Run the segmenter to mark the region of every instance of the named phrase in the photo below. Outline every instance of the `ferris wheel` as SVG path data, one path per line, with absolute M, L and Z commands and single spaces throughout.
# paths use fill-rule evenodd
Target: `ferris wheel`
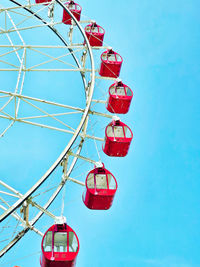
M 111 207 L 117 188 L 117 180 L 110 170 L 106 169 L 106 162 L 101 161 L 101 152 L 110 157 L 123 157 L 127 155 L 133 136 L 131 129 L 125 123 L 121 121 L 118 114 L 126 114 L 129 109 L 133 95 L 132 89 L 119 79 L 123 58 L 113 49 L 104 43 L 105 30 L 93 20 L 84 17 L 81 6 L 73 1 L 49 0 L 2 0 L 0 7 L 0 71 L 2 79 L 0 94 L 0 133 L 1 151 L 6 151 L 2 157 L 2 176 L 0 180 L 0 211 L 1 233 L 0 256 L 4 255 L 24 237 L 30 230 L 42 237 L 41 244 L 41 258 L 40 263 L 42 267 L 53 266 L 74 266 L 79 249 L 79 242 L 77 234 L 68 224 L 64 215 L 65 191 L 65 186 L 78 185 L 83 187 L 82 202 L 88 208 L 94 210 L 105 210 Z M 44 215 L 54 220 L 53 225 L 42 230 L 37 228 L 37 223 Z M 50 205 L 60 198 L 60 215 L 49 210 Z M 83 163 L 92 164 L 92 170 L 88 170 L 83 180 L 81 171 Z M 101 81 L 107 81 L 109 85 L 106 91 L 101 89 L 99 85 Z M 4 160 L 10 168 L 4 167 Z M 39 134 L 44 131 L 44 138 Z M 8 140 L 15 140 L 15 145 Z M 102 122 L 106 123 L 102 130 Z M 43 151 L 44 142 L 46 146 Z

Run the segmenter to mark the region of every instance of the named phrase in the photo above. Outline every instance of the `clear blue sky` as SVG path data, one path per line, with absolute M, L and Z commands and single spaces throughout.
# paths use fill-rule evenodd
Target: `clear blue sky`
M 133 130 L 134 136 L 134 142 L 127 157 L 119 159 L 111 159 L 101 154 L 105 163 L 116 177 L 119 184 L 119 189 L 112 207 L 109 211 L 101 212 L 87 210 L 81 202 L 81 198 L 65 207 L 69 224 L 78 234 L 81 246 L 77 261 L 77 267 L 119 267 L 200 267 L 200 255 L 199 251 L 200 233 L 200 130 L 199 124 L 200 118 L 200 78 L 199 74 L 200 70 L 199 60 L 200 56 L 200 20 L 199 16 L 200 2 L 196 0 L 165 0 L 104 1 L 82 1 L 78 2 L 82 5 L 84 14 L 96 20 L 106 31 L 105 41 L 121 54 L 124 60 L 121 76 L 124 82 L 134 90 L 134 99 L 129 114 L 123 117 L 123 121 L 127 123 Z M 21 242 L 0 261 L 0 266 L 12 267 L 16 264 L 22 267 L 39 267 L 39 254 L 20 260 L 20 258 L 40 250 L 40 238 L 33 234 L 28 234 Z M 74 189 L 75 194 L 81 193 L 82 187 L 79 192 Z M 6 265 L 5 262 L 13 262 Z

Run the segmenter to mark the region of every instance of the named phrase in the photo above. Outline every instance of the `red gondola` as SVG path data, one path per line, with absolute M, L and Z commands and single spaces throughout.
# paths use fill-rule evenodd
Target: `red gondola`
M 108 156 L 117 157 L 123 157 L 127 155 L 129 148 L 131 142 L 133 137 L 133 134 L 131 130 L 127 125 L 122 122 L 121 122 L 119 118 L 114 118 L 112 122 L 106 127 L 105 132 L 105 143 L 103 149 L 104 153 L 108 155 Z
M 56 224 L 50 227 L 45 234 L 42 240 L 42 250 L 41 263 L 40 261 L 41 267 L 71 267 L 75 266 L 75 263 L 77 255 L 79 251 L 79 242 L 78 238 L 76 234 L 71 227 L 65 223 L 63 224 Z
M 98 25 L 94 22 L 90 24 L 85 27 L 85 32 L 91 46 L 102 46 L 104 37 L 105 31 L 102 27 Z
M 52 0 L 35 0 L 35 2 L 39 4 L 40 3 L 45 3 L 52 2 Z
M 120 72 L 122 63 L 123 61 L 122 57 L 111 49 L 102 53 L 101 58 L 101 63 L 100 70 L 99 72 L 100 76 L 107 77 L 112 77 L 116 78 L 119 77 Z
M 101 166 L 97 166 L 91 171 L 90 171 L 86 178 L 86 192 L 84 192 L 83 197 L 83 201 L 86 206 L 90 209 L 101 210 L 106 210 L 110 208 L 112 204 L 117 188 L 117 182 L 115 178 L 112 174 L 112 173 L 105 169 L 103 164 L 99 165 Z
M 117 83 L 112 84 L 109 88 L 109 98 L 107 104 L 107 110 L 112 113 L 122 114 L 126 114 L 128 112 L 131 102 L 133 96 L 133 92 L 132 91 L 128 86 L 124 84 L 120 81 L 115 82 Z
M 81 6 L 73 1 L 68 1 L 70 2 L 66 2 L 65 4 L 67 7 L 71 12 L 77 20 L 78 21 L 80 21 L 81 12 L 82 10 Z M 63 9 L 63 18 L 62 20 L 64 24 L 66 24 L 71 25 L 72 23 L 72 19 L 70 15 Z

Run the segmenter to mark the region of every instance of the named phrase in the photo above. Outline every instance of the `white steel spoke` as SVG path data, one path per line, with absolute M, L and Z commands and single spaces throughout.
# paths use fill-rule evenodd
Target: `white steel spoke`
M 42 127 L 40 128 L 45 128 L 58 131 L 71 134 L 74 134 L 74 131 L 70 131 L 68 130 L 55 127 L 46 125 L 44 124 L 36 123 L 29 121 L 23 120 L 16 118 L 17 119 L 13 118 L 9 118 L 5 116 L 1 115 L 0 114 L 0 118 L 2 118 L 10 120 L 14 120 L 14 121 L 23 123 L 35 126 Z
M 15 65 L 6 61 L 2 60 L 0 60 L 0 62 L 1 62 L 5 64 L 13 67 L 17 68 L 19 67 Z
M 57 45 L 59 46 L 49 45 L 32 45 L 28 44 L 22 45 L 17 44 L 17 45 L 14 44 L 13 46 L 9 45 L 0 45 L 0 48 L 14 48 L 12 47 L 18 48 L 18 50 L 22 48 L 29 48 L 31 49 L 38 48 L 51 49 L 49 48 L 56 49 L 65 49 L 66 51 L 66 48 L 75 49 L 73 48 L 79 49 L 79 51 L 83 50 L 86 48 L 81 44 L 76 44 L 68 45 L 67 47 L 65 46 Z M 4 54 L 0 55 L 0 57 L 7 54 L 6 52 L 6 54 Z M 12 52 L 14 51 L 11 51 L 7 53 L 13 53 Z M 47 54 L 43 53 L 45 54 L 43 55 L 49 55 Z M 71 53 L 72 52 L 68 53 L 71 54 Z
M 99 76 L 95 76 L 95 79 L 107 80 L 116 81 L 117 79 L 118 78 L 112 77 L 107 77 Z
M 21 81 L 20 93 L 19 91 L 20 95 L 22 92 L 24 81 L 25 76 L 25 72 L 22 74 L 22 69 L 24 68 L 24 64 L 23 63 L 25 58 L 26 52 L 26 48 L 24 48 L 22 57 L 20 60 L 20 57 L 18 53 L 15 48 L 13 48 L 15 51 L 20 62 L 20 67 L 15 90 L 15 94 L 18 91 L 21 78 L 22 75 L 22 83 Z M 25 43 L 16 26 L 14 22 L 8 12 L 6 10 L 6 13 L 10 20 L 13 26 L 16 30 L 17 34 L 21 41 L 24 46 L 25 44 Z M 16 106 L 16 97 L 15 99 L 15 118 L 16 118 L 18 113 L 20 101 L 20 99 L 19 98 L 18 102 Z M 13 121 L 3 132 L 1 135 L 1 137 L 3 133 L 3 136 L 7 130 L 13 125 Z M 13 42 L 11 40 L 8 35 L 7 35 L 10 42 L 13 47 Z
M 19 196 L 18 196 L 14 194 L 13 194 L 3 191 L 0 190 L 0 194 L 4 194 L 10 196 L 17 198 L 19 198 Z
M 45 4 L 47 5 L 44 7 L 44 4 L 45 3 L 30 3 L 30 2 L 30 0 L 27 0 L 27 2 L 29 2 L 28 4 L 22 4 L 22 6 L 18 6 L 6 7 L 2 9 L 1 8 L 0 7 L 0 11 L 1 13 L 1 9 L 2 11 L 8 10 L 7 11 L 15 10 L 23 8 L 38 7 L 43 7 L 45 8 L 46 7 L 47 8 L 50 4 L 51 6 L 51 3 L 46 1 Z M 82 20 L 78 23 L 89 23 L 94 20 Z M 67 1 L 65 0 L 60 0 L 60 2 L 64 3 Z
M 24 80 L 25 76 L 25 72 L 22 73 L 22 69 L 24 68 L 24 61 L 26 53 L 26 48 L 23 49 L 23 53 L 21 59 L 20 57 L 17 50 L 14 46 L 12 41 L 8 34 L 6 34 L 9 40 L 11 45 L 13 46 L 13 50 L 14 50 L 20 62 L 20 65 L 19 72 L 16 85 L 15 92 L 16 94 L 18 91 L 20 85 L 19 95 L 20 93 L 21 95 L 23 88 Z M 5 13 L 9 18 L 15 30 L 23 45 L 25 45 L 25 43 L 16 26 L 14 22 L 8 12 L 6 11 Z M 18 99 L 17 105 L 16 102 L 16 96 L 15 98 L 15 117 L 16 119 L 19 109 L 20 99 Z M 0 137 L 2 137 L 13 125 L 15 121 L 14 119 L 7 128 L 1 133 Z M 6 114 L 11 118 L 9 119 L 12 119 L 10 115 Z M 21 87 L 20 84 L 20 80 L 21 82 Z
M 58 116 L 64 116 L 66 115 L 79 114 L 83 112 L 77 111 L 74 112 L 57 113 L 51 114 L 50 115 L 55 117 Z M 21 117 L 18 119 L 24 120 L 28 119 L 32 119 L 45 118 L 50 116 L 48 115 L 42 115 L 38 116 L 25 117 Z
M 16 31 L 17 34 L 22 42 L 22 44 L 25 44 L 20 34 L 19 33 L 19 32 L 14 23 L 11 17 L 7 11 L 6 14 L 9 18 Z M 21 60 L 19 55 L 15 48 L 13 47 L 14 50 L 18 58 L 20 63 L 22 63 L 22 60 Z M 13 46 L 13 43 L 10 37 L 9 38 L 9 34 L 6 34 L 8 39 L 9 39 L 11 45 Z
M 4 96 L 0 96 L 0 98 L 5 98 L 10 96 L 7 95 L 2 95 Z
M 24 49 L 22 57 L 21 64 L 19 70 L 19 72 L 17 80 L 17 84 L 15 89 L 15 93 L 17 93 L 19 86 L 20 81 L 22 73 L 22 68 L 23 70 L 24 66 L 23 62 L 25 57 L 26 49 Z M 22 80 L 24 80 L 24 77 L 25 73 L 23 73 L 23 77 Z M 23 86 L 22 86 L 20 91 L 22 91 Z
M 75 129 L 74 129 L 60 120 L 58 119 L 54 116 L 53 116 L 40 108 L 26 100 L 22 98 L 20 99 L 22 100 L 33 107 L 37 109 L 48 116 L 49 117 L 50 117 L 63 125 L 72 130 L 75 131 Z
M 50 212 L 46 209 L 45 209 L 36 203 L 37 202 L 30 201 L 31 205 L 32 205 L 44 213 L 50 217 L 55 220 L 56 218 L 56 216 Z
M 13 117 L 4 111 L 1 111 L 2 114 L 6 115 L 7 118 L 10 119 L 14 120 L 14 117 Z
M 20 6 L 15 5 L 17 6 L 7 7 L 0 8 L 0 11 L 8 11 L 20 9 L 25 8 L 30 8 L 30 4 L 24 4 Z M 31 7 L 37 7 L 41 6 L 45 8 L 43 3 L 39 4 L 33 3 L 31 3 Z M 47 3 L 48 5 L 48 2 Z
M 35 15 L 36 14 L 37 14 L 43 10 L 46 9 L 46 6 L 42 6 L 41 9 L 40 9 L 36 12 L 34 12 L 34 14 L 27 17 L 23 20 L 15 25 L 17 26 L 15 27 L 17 27 L 23 23 L 24 22 L 28 20 L 33 18 Z M 8 32 L 11 32 L 16 30 L 16 28 L 12 29 L 14 28 L 13 27 L 9 29 Z M 22 29 L 18 28 L 19 31 Z
M 0 34 L 11 33 L 16 32 L 17 30 L 21 32 L 21 31 L 34 29 L 43 28 L 49 25 L 50 26 L 52 26 L 52 24 L 50 21 L 48 24 L 47 22 L 44 26 L 43 24 L 31 26 L 27 27 L 19 28 L 16 30 L 17 29 L 2 30 L 0 33 Z M 63 24 L 61 23 L 63 22 L 57 22 L 55 23 L 54 21 L 53 25 Z
M 18 198 L 23 198 L 23 195 L 19 192 L 13 188 L 2 181 L 0 179 L 0 184 L 8 189 L 12 192 L 16 194 L 15 195 L 8 193 L 5 192 L 3 193 L 8 195 L 9 194 Z M 57 217 L 50 212 L 46 210 L 38 204 L 37 203 L 32 201 L 29 198 L 28 202 L 32 204 L 31 205 L 46 213 L 48 215 L 54 219 Z M 7 205 L 10 207 L 8 204 Z M 1 190 L 0 192 L 1 194 Z M 6 203 L 5 201 L 4 203 Z M 1 199 L 2 201 L 2 198 Z
M 16 120 L 19 111 L 19 107 L 21 99 L 19 97 L 18 102 L 15 95 L 15 118 Z M 20 96 L 22 93 L 24 82 L 25 76 L 25 72 L 23 72 L 22 77 L 21 85 L 19 93 Z M 26 53 L 26 47 L 24 50 L 24 56 Z M 17 92 L 19 84 L 17 87 L 17 90 L 15 90 L 15 94 Z
M 32 69 L 43 65 L 54 61 L 58 61 L 68 66 L 74 67 L 76 70 L 77 68 L 76 66 L 65 62 L 59 59 L 65 57 L 71 54 L 71 52 L 68 53 L 60 56 L 56 58 L 37 50 L 32 48 L 31 50 L 37 52 L 50 58 L 52 59 L 50 60 L 48 60 L 39 64 L 33 66 L 29 68 L 29 71 L 32 70 Z M 75 55 L 75 53 L 80 51 L 80 49 L 72 52 L 74 53 Z
M 15 52 L 20 50 L 20 49 L 24 47 L 22 44 L 22 46 L 10 45 L 1 45 L 0 48 L 11 48 L 17 47 L 17 49 L 15 48 L 15 50 L 10 51 L 0 55 L 0 57 L 2 57 L 6 55 L 8 55 Z
M 84 110 L 80 108 L 66 105 L 50 101 L 42 100 L 44 99 L 39 99 L 22 95 L 12 93 L 4 91 L 0 91 L 0 93 L 12 96 L 12 97 L 14 96 L 24 100 L 26 103 L 25 99 L 32 100 L 34 101 L 43 103 L 65 108 L 75 110 L 79 112 L 83 112 Z M 91 111 L 89 111 L 90 114 L 104 117 L 111 118 L 114 116 L 112 115 L 89 110 Z M 40 118 L 40 116 L 39 116 L 34 116 L 32 117 L 19 118 L 23 120 L 25 119 L 38 118 Z M 56 116 L 56 114 L 49 114 L 47 113 L 45 117 L 48 116 Z M 58 116 L 62 115 L 69 114 L 67 113 L 62 113 Z M 35 107 L 37 107 L 36 106 L 30 103 L 30 102 L 26 102 Z M 42 112 L 46 113 L 43 111 L 42 111 Z M 71 114 L 73 113 L 68 113 Z M 43 115 L 42 117 L 44 117 Z
M 12 121 L 6 129 L 0 134 L 0 138 L 4 136 L 7 131 L 12 127 L 15 121 Z
M 79 155 L 76 154 L 70 151 L 68 154 L 69 155 L 75 157 L 76 157 L 83 160 L 93 164 L 96 165 L 97 162 L 89 158 Z
M 99 103 L 107 104 L 106 103 L 108 102 L 105 100 L 99 100 L 93 99 L 92 102 Z
M 102 117 L 111 118 L 112 120 L 113 116 L 113 115 L 108 114 L 104 113 L 102 113 L 90 110 L 89 113 L 93 115 L 96 115 Z
M 11 102 L 14 97 L 15 96 L 11 96 L 7 102 L 0 108 L 0 112 L 2 112 L 5 107 Z
M 93 135 L 91 136 L 92 135 L 88 135 L 86 134 L 85 136 L 86 138 L 95 140 L 103 142 L 104 140 L 104 138 L 97 137 Z M 83 136 L 81 133 L 80 136 Z
M 80 185 L 85 186 L 85 183 L 82 182 L 78 180 L 67 176 L 68 175 L 63 175 L 63 179 L 66 180 L 68 180 Z
M 10 39 L 9 34 L 6 34 L 7 37 L 9 41 L 13 48 L 13 50 L 15 53 L 20 63 L 21 63 L 21 60 L 19 55 L 18 52 L 19 49 L 16 49 L 13 44 L 11 38 Z
M 27 18 L 31 17 L 27 15 L 13 10 L 10 10 L 10 12 L 15 14 L 23 16 Z M 17 24 L 16 26 L 18 26 Z
M 50 69 L 35 69 L 23 68 L 23 71 L 29 72 L 33 71 L 31 72 L 74 72 L 72 71 L 77 72 L 81 72 L 90 71 L 92 70 L 86 70 L 82 68 L 70 69 L 52 69 L 54 68 Z M 15 71 L 19 72 L 20 68 L 10 69 L 3 68 L 1 69 L 0 70 L 3 71 Z
M 33 7 L 39 6 L 43 6 L 43 4 L 37 4 L 36 3 L 29 5 L 30 4 L 25 4 L 21 6 L 17 6 L 7 7 L 0 8 L 0 12 L 5 11 L 11 11 L 24 8 L 30 8 L 30 6 Z
M 69 105 L 62 104 L 51 101 L 46 100 L 32 97 L 27 96 L 23 95 L 21 95 L 5 91 L 0 90 L 0 93 L 14 97 L 14 96 L 17 97 L 25 99 L 32 100 L 34 101 L 43 103 L 51 105 L 65 108 L 78 111 L 83 112 L 84 112 L 84 109 L 78 107 L 74 107 Z
M 44 124 L 36 123 L 32 123 L 34 122 L 18 119 L 13 119 L 14 121 L 23 123 L 31 125 L 36 126 L 43 128 L 45 128 L 58 131 L 70 134 L 74 134 L 74 131 L 70 131 L 68 130 L 55 127 L 46 125 Z M 88 138 L 90 139 L 94 139 L 100 141 L 104 141 L 104 138 L 100 138 L 95 136 L 88 135 L 84 135 L 80 133 L 79 135 L 82 137 Z M 0 118 L 9 119 L 7 120 L 12 120 L 12 119 L 2 115 L 0 115 Z
M 43 233 L 41 232 L 36 228 L 35 227 L 28 224 L 27 223 L 27 222 L 20 217 L 21 216 L 16 213 L 18 212 L 15 212 L 10 215 L 16 219 L 16 220 L 21 222 L 24 228 L 28 226 L 29 228 L 38 234 L 43 237 Z M 5 200 L 0 197 L 1 201 L 9 207 L 11 206 L 5 201 Z M 5 211 L 8 209 L 4 207 L 5 206 L 0 205 L 0 209 L 4 210 Z
M 6 188 L 15 194 L 20 197 L 21 196 L 20 192 L 16 190 L 12 187 L 1 180 L 0 181 L 0 185 L 4 186 Z

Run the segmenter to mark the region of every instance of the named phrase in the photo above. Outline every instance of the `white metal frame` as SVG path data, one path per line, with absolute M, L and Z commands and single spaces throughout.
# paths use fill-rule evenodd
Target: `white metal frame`
M 80 155 L 85 139 L 90 138 L 101 141 L 105 139 L 94 136 L 87 135 L 88 120 L 90 114 L 110 118 L 112 118 L 112 115 L 97 112 L 90 109 L 92 101 L 96 103 L 105 103 L 105 100 L 92 100 L 95 78 L 115 80 L 116 79 L 96 76 L 92 50 L 85 34 L 81 26 L 82 21 L 79 23 L 70 11 L 64 6 L 63 1 L 58 0 L 54 0 L 52 4 L 58 4 L 69 13 L 74 22 L 84 38 L 86 45 L 76 44 L 72 44 L 73 24 L 69 33 L 70 40 L 70 44 L 60 35 L 54 27 L 62 22 L 54 22 L 50 9 L 49 13 L 50 21 L 47 21 L 39 16 L 39 11 L 45 7 L 41 4 L 31 4 L 29 0 L 27 4 L 20 4 L 20 1 L 10 0 L 14 5 L 3 10 L 0 7 L 0 12 L 4 12 L 8 15 L 10 11 L 12 14 L 19 13 L 22 7 L 29 15 L 25 16 L 24 21 L 34 16 L 43 24 L 23 28 L 15 24 L 10 15 L 9 16 L 13 26 L 9 30 L 5 23 L 5 29 L 1 29 L 0 34 L 5 34 L 9 37 L 9 33 L 13 32 L 17 33 L 22 42 L 22 45 L 14 45 L 10 39 L 10 45 L 0 45 L 0 48 L 11 48 L 14 50 L 9 53 L 15 53 L 19 60 L 21 66 L 16 66 L 5 61 L 9 68 L 0 68 L 0 71 L 19 71 L 15 92 L 9 92 L 0 90 L 0 98 L 8 98 L 5 104 L 0 109 L 0 119 L 6 119 L 12 122 L 0 134 L 1 138 L 10 128 L 16 122 L 24 123 L 40 127 L 68 133 L 73 135 L 63 151 L 54 163 L 38 181 L 23 195 L 19 192 L 4 182 L 0 180 L 0 185 L 5 187 L 5 191 L 0 190 L 0 195 L 8 195 L 18 199 L 11 207 L 1 196 L 1 200 L 5 205 L 0 205 L 0 209 L 4 211 L 0 218 L 0 222 L 4 221 L 8 216 L 12 216 L 22 223 L 24 229 L 17 234 L 0 252 L 0 257 L 2 256 L 20 240 L 30 229 L 41 235 L 43 234 L 33 226 L 44 213 L 54 219 L 57 218 L 47 210 L 59 193 L 67 181 L 71 181 L 84 187 L 84 183 L 75 179 L 70 176 L 78 158 L 86 161 L 95 164 L 95 161 Z M 53 102 L 45 99 L 40 99 L 23 95 L 22 93 L 25 73 L 31 71 L 77 71 L 81 74 L 86 97 L 86 105 L 84 109 L 67 105 L 62 103 Z M 36 27 L 47 27 L 51 29 L 63 43 L 63 46 L 40 46 L 25 44 L 21 36 L 20 32 L 24 30 L 35 28 Z M 32 200 L 31 196 L 48 178 L 60 164 L 62 164 L 64 173 L 62 177 L 59 185 L 55 190 L 49 199 L 43 207 Z M 40 111 L 42 115 L 25 117 L 19 117 L 18 112 L 21 100 Z M 26 62 L 27 54 L 29 50 L 45 55 L 49 58 L 46 62 L 42 62 L 34 66 L 27 66 Z M 68 67 L 63 58 L 69 55 L 73 57 L 76 65 L 70 65 L 71 69 L 67 68 L 60 69 L 54 68 L 40 68 L 47 63 L 55 61 L 61 62 Z M 83 113 L 80 122 L 76 129 L 62 122 L 58 117 L 76 113 Z M 47 105 L 64 108 L 64 112 L 50 114 L 36 105 L 38 102 Z M 68 54 L 64 54 L 58 57 L 53 57 L 37 49 L 69 49 Z M 46 117 L 53 119 L 60 123 L 63 127 L 58 128 L 50 125 L 34 122 L 34 119 Z M 39 210 L 36 216 L 30 221 L 28 215 L 28 207 L 30 204 Z M 8 114 L 4 111 L 5 107 L 11 103 L 11 101 L 15 101 L 15 107 L 14 116 Z M 91 66 L 90 70 L 85 68 L 85 56 L 84 51 L 87 51 L 89 56 Z M 81 140 L 75 153 L 70 150 L 79 135 Z M 82 61 L 80 64 L 74 52 L 83 50 L 83 56 Z M 16 212 L 18 207 L 22 207 L 24 214 L 24 219 Z M 86 82 L 85 73 L 90 72 L 90 81 Z M 67 161 L 68 157 L 73 157 L 72 163 L 67 167 Z M 32 11 L 35 6 L 41 7 L 38 12 Z M 20 50 L 24 50 L 21 58 L 19 54 Z M 0 62 L 4 62 L 1 58 L 4 54 L 0 55 Z M 92 49 L 99 49 L 99 47 L 95 47 Z M 100 47 L 104 49 L 109 47 Z

